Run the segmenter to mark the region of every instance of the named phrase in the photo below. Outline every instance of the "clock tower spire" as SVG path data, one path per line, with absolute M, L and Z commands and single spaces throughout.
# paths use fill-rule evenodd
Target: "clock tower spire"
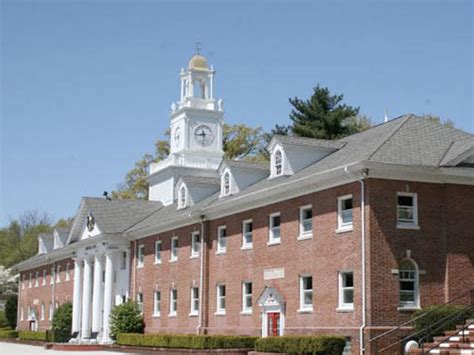
M 181 69 L 180 76 L 180 95 L 179 100 L 171 104 L 170 125 L 170 155 L 164 160 L 158 163 L 150 165 L 150 188 L 149 195 L 151 200 L 162 201 L 165 205 L 173 203 L 176 198 L 174 191 L 177 180 L 180 176 L 196 175 L 202 177 L 216 177 L 217 169 L 223 157 L 223 100 L 214 98 L 214 81 L 215 71 L 212 66 L 208 65 L 207 59 L 199 53 L 201 47 L 197 46 L 196 54 L 190 59 L 186 69 Z M 166 175 L 170 179 L 163 179 Z

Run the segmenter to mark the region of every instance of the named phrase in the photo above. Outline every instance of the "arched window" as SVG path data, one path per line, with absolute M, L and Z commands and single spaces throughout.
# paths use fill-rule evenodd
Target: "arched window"
M 230 174 L 229 172 L 225 172 L 223 178 L 223 193 L 224 195 L 228 195 L 230 192 Z
M 186 206 L 186 188 L 183 184 L 183 186 L 181 186 L 179 193 L 179 202 L 178 204 L 180 208 L 182 208 Z
M 197 98 L 205 99 L 206 97 L 205 93 L 206 89 L 205 83 L 199 80 L 194 80 L 193 83 L 193 95 L 196 99 Z
M 279 150 L 277 150 L 274 155 L 274 167 L 275 175 L 281 175 L 282 173 L 282 152 Z
M 399 267 L 399 290 L 400 306 L 409 308 L 412 307 L 419 307 L 419 296 L 418 292 L 419 288 L 418 281 L 418 270 L 417 266 L 413 261 L 409 259 L 404 259 L 401 263 Z

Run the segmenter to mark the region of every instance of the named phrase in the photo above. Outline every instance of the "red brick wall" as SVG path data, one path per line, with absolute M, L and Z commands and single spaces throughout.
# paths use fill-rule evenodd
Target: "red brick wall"
M 54 264 L 48 264 L 37 268 L 25 271 L 20 273 L 21 280 L 20 287 L 19 307 L 23 307 L 24 316 L 21 322 L 19 311 L 18 325 L 18 329 L 23 330 L 29 329 L 28 314 L 28 306 L 36 310 L 38 326 L 38 330 L 45 330 L 49 328 L 51 324 L 49 320 L 49 305 L 52 301 L 53 293 L 53 286 L 51 283 L 51 269 Z M 54 303 L 62 304 L 66 302 L 72 302 L 74 266 L 74 262 L 70 259 L 66 259 L 55 263 L 60 266 L 60 281 L 54 283 Z M 41 306 L 42 302 L 45 306 L 44 320 L 41 320 Z M 66 266 L 69 262 L 69 281 L 66 281 Z M 46 270 L 46 284 L 43 286 L 43 270 Z M 30 289 L 29 285 L 29 274 L 32 273 L 32 284 Z M 38 286 L 36 286 L 36 271 L 39 272 Z M 24 275 L 25 281 L 22 280 Z

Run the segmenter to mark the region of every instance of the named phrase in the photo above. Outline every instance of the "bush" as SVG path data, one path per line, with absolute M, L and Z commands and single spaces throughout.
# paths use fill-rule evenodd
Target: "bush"
M 18 300 L 17 295 L 11 295 L 7 298 L 5 306 L 5 316 L 9 326 L 14 329 L 16 327 L 17 323 L 17 302 Z
M 470 318 L 474 317 L 474 309 L 463 311 L 467 306 L 452 305 L 438 306 L 434 306 L 426 307 L 414 313 L 413 318 L 415 318 L 427 314 L 427 315 L 415 320 L 414 325 L 415 332 L 422 332 L 417 336 L 418 340 L 426 336 L 430 342 L 433 336 L 443 335 L 446 330 L 454 330 L 458 324 L 462 324 L 466 318 Z M 444 318 L 448 318 L 444 322 Z M 456 313 L 460 313 L 457 316 Z
M 249 349 L 254 348 L 257 337 L 243 336 L 206 335 L 182 335 L 160 334 L 127 334 L 119 333 L 117 336 L 117 344 L 122 345 L 167 348 L 196 349 L 235 349 L 242 348 Z
M 0 312 L 0 328 L 4 328 L 9 326 L 9 324 L 6 318 L 5 313 L 2 309 Z
M 116 306 L 112 310 L 110 317 L 110 324 L 111 336 L 114 340 L 117 334 L 122 333 L 143 333 L 144 329 L 144 321 L 141 312 L 137 303 L 132 301 L 129 301 Z
M 0 339 L 15 338 L 19 337 L 18 336 L 18 332 L 13 330 L 1 330 L 0 333 Z
M 280 337 L 273 337 L 261 338 L 256 341 L 255 346 L 256 351 L 263 352 L 272 352 L 292 354 L 297 354 L 301 353 L 312 354 L 337 355 L 342 354 L 345 346 L 345 340 L 343 337 L 329 336 L 284 336 Z
M 19 339 L 24 340 L 30 340 L 43 341 L 47 341 L 47 333 L 43 331 L 19 331 L 18 334 Z
M 71 339 L 72 323 L 72 303 L 64 303 L 58 307 L 54 313 L 52 324 L 52 330 L 49 339 L 58 342 L 67 342 Z

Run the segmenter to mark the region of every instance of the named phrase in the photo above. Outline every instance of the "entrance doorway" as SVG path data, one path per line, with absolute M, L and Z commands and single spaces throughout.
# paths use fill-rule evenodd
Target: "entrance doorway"
M 285 311 L 285 303 L 283 297 L 277 289 L 272 287 L 266 287 L 265 289 L 259 298 L 257 304 L 261 307 L 262 333 L 262 337 L 280 336 L 284 335 Z
M 266 314 L 268 318 L 267 321 L 267 327 L 268 327 L 267 331 L 267 335 L 270 336 L 279 336 L 280 334 L 280 313 L 278 312 L 271 312 Z

